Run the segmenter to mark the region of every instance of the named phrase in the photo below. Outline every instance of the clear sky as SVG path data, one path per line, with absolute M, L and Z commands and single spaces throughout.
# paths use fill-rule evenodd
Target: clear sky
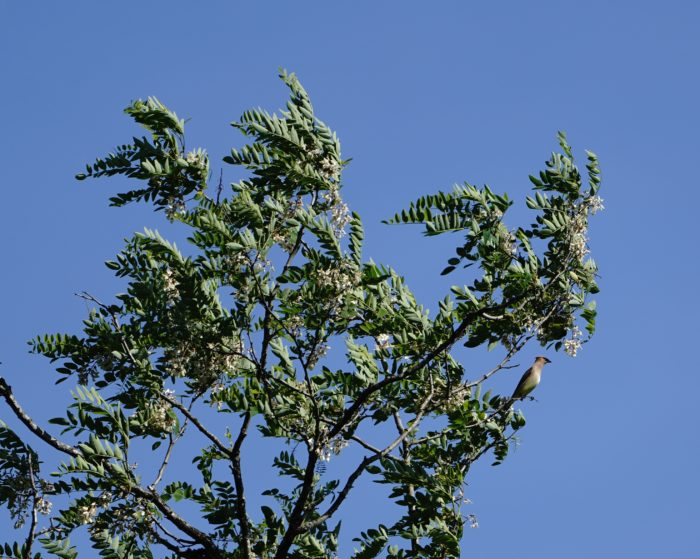
M 398 268 L 426 305 L 434 309 L 445 282 L 437 276 L 448 254 L 412 229 L 383 226 L 379 222 L 418 196 L 466 180 L 523 199 L 528 190 L 527 174 L 537 171 L 556 145 L 556 130 L 565 130 L 577 154 L 588 148 L 600 155 L 606 211 L 592 219 L 592 251 L 601 269 L 598 334 L 575 359 L 555 353 L 534 401 L 523 404 L 528 423 L 517 450 L 498 469 L 480 465 L 471 472 L 467 493 L 480 525 L 463 538 L 464 557 L 576 558 L 603 557 L 689 557 L 697 553 L 700 491 L 700 440 L 696 408 L 700 385 L 697 351 L 699 327 L 697 235 L 700 73 L 700 6 L 694 1 L 590 1 L 280 2 L 35 2 L 25 0 L 0 4 L 0 99 L 2 191 L 0 305 L 0 372 L 14 385 L 19 398 L 41 419 L 59 414 L 69 386 L 54 387 L 49 362 L 27 354 L 26 341 L 39 332 L 77 331 L 87 309 L 72 293 L 83 289 L 106 298 L 121 288 L 102 264 L 120 249 L 123 238 L 145 226 L 169 229 L 145 207 L 107 208 L 107 197 L 117 191 L 110 181 L 76 183 L 72 177 L 88 162 L 139 132 L 120 111 L 133 99 L 154 94 L 189 121 L 189 141 L 208 149 L 217 173 L 221 157 L 242 141 L 228 124 L 252 105 L 274 110 L 285 103 L 287 93 L 276 77 L 278 66 L 297 72 L 312 97 L 318 114 L 340 134 L 344 156 L 355 158 L 344 174 L 344 197 L 363 216 L 367 231 L 365 255 Z M 376 506 L 369 490 L 343 512 L 357 519 Z M 518 380 L 515 372 L 496 387 L 506 387 Z

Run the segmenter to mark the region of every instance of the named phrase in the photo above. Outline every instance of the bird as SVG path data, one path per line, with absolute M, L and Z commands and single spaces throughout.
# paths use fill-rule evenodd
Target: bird
M 540 381 L 541 377 L 541 373 L 544 365 L 551 362 L 547 357 L 541 356 L 537 356 L 533 364 L 522 376 L 511 397 L 511 401 L 525 398 L 526 396 L 536 388 Z

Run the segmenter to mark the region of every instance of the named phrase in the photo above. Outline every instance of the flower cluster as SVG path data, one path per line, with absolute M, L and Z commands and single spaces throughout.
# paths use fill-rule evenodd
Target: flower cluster
M 588 239 L 584 233 L 576 233 L 572 235 L 569 247 L 572 254 L 575 257 L 579 260 L 582 260 L 589 251 L 587 244 Z
M 383 333 L 375 336 L 375 351 L 380 350 L 386 350 L 391 347 L 389 334 Z
M 314 160 L 319 165 L 322 176 L 329 180 L 338 181 L 342 166 L 335 157 L 329 154 L 324 156 L 324 151 L 320 148 L 308 149 L 306 145 L 302 143 L 302 148 L 310 159 Z
M 345 229 L 351 218 L 349 209 L 347 205 L 340 197 L 336 186 L 323 195 L 323 199 L 326 204 L 328 204 L 330 211 L 330 219 L 333 230 L 337 237 L 342 238 L 346 233 Z
M 315 346 L 312 352 L 309 356 L 307 362 L 307 368 L 314 368 L 318 361 L 327 354 L 330 348 L 328 344 L 324 343 L 320 343 Z
M 335 233 L 339 238 L 346 234 L 345 228 L 351 219 L 350 212 L 347 204 L 338 198 L 337 202 L 331 209 L 331 222 Z
M 333 268 L 319 269 L 316 273 L 317 284 L 322 288 L 331 290 L 335 293 L 342 293 L 354 288 L 359 280 L 359 272 L 347 262 L 343 262 L 338 266 Z
M 572 220 L 569 239 L 569 249 L 572 255 L 580 261 L 590 252 L 588 248 L 588 238 L 586 234 L 588 224 L 587 221 L 588 212 L 594 214 L 604 209 L 603 200 L 600 196 L 596 195 L 586 199 L 577 209 L 578 209 Z
M 171 406 L 167 402 L 159 401 L 156 403 L 150 403 L 148 412 L 149 411 L 147 423 L 147 427 L 157 432 L 168 432 L 175 426 L 176 421 L 171 413 Z M 165 390 L 164 393 L 165 397 L 173 398 L 175 394 L 173 390 Z
M 98 511 L 98 506 L 96 502 L 93 502 L 88 505 L 82 505 L 78 510 L 78 518 L 82 524 L 90 524 L 93 522 Z
M 321 160 L 321 167 L 322 173 L 324 177 L 330 180 L 337 181 L 339 178 L 340 171 L 342 167 L 338 161 L 334 157 L 328 156 Z
M 187 367 L 189 360 L 189 358 L 192 352 L 188 345 L 182 345 L 177 348 L 165 350 L 165 358 L 168 363 L 168 372 L 174 377 L 185 377 L 187 374 Z
M 515 257 L 517 254 L 517 241 L 515 235 L 511 232 L 506 230 L 502 233 L 500 237 L 500 241 L 501 249 L 507 254 L 512 257 Z
M 347 440 L 341 436 L 337 436 L 332 439 L 321 449 L 316 453 L 321 461 L 328 462 L 330 461 L 332 455 L 339 455 L 345 447 L 349 444 Z
M 52 502 L 45 499 L 41 496 L 36 503 L 36 509 L 40 514 L 45 515 L 50 514 L 52 507 Z
M 605 207 L 603 204 L 603 200 L 600 196 L 596 195 L 591 197 L 587 200 L 587 204 L 591 214 L 594 214 L 605 209 Z
M 172 222 L 176 217 L 186 211 L 186 207 L 184 202 L 182 198 L 176 197 L 169 197 L 167 200 L 167 204 L 165 208 L 165 214 L 167 219 Z
M 193 343 L 183 342 L 176 347 L 166 349 L 164 356 L 168 371 L 172 376 L 178 378 L 190 376 L 194 376 L 205 384 L 209 384 L 219 377 L 221 373 L 235 370 L 240 362 L 244 347 L 242 340 L 235 338 L 225 338 L 216 343 L 210 342 L 203 345 L 199 339 Z M 202 345 L 206 346 L 206 351 L 198 350 Z
M 447 397 L 445 401 L 446 409 L 451 411 L 462 408 L 468 399 L 470 394 L 468 390 L 463 388 L 463 386 L 459 385 L 451 390 L 450 390 Z
M 577 326 L 573 326 L 571 330 L 571 338 L 564 341 L 564 349 L 566 353 L 572 357 L 576 357 L 576 356 L 582 345 L 582 343 L 580 339 L 582 335 L 581 329 Z
M 286 316 L 284 322 L 284 328 L 287 333 L 294 338 L 298 338 L 304 325 L 304 319 L 299 314 L 295 314 Z
M 206 169 L 208 165 L 208 157 L 205 150 L 198 149 L 189 152 L 186 156 L 185 161 L 190 165 L 202 169 Z
M 243 266 L 248 263 L 249 259 L 247 255 L 241 252 L 237 252 L 233 254 L 228 254 L 223 257 L 222 262 L 222 267 L 227 271 L 237 271 Z
M 217 380 L 210 388 L 211 395 L 211 399 L 210 403 L 216 406 L 217 410 L 222 410 L 224 402 L 217 396 L 226 390 L 226 385 L 221 382 Z
M 568 240 L 569 244 L 569 250 L 572 256 L 581 261 L 589 251 L 587 244 L 588 240 L 586 233 L 588 224 L 587 219 L 587 207 L 585 204 L 578 207 L 576 212 L 571 221 Z
M 180 295 L 178 287 L 179 287 L 179 282 L 175 278 L 174 272 L 170 268 L 166 268 L 163 274 L 163 280 L 164 282 L 163 291 L 166 296 L 169 305 L 173 304 L 179 299 Z
M 524 327 L 528 333 L 535 334 L 538 338 L 543 335 L 544 331 L 542 327 L 543 319 L 534 320 L 530 314 L 527 314 L 524 318 Z

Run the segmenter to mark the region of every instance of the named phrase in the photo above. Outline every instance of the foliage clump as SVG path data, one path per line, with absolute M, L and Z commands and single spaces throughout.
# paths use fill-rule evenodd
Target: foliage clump
M 387 223 L 421 224 L 429 237 L 457 231 L 460 239 L 442 274 L 454 274 L 462 282 L 440 300 L 438 313 L 431 317 L 395 270 L 362 258 L 363 226 L 341 199 L 343 160 L 338 137 L 315 115 L 308 96 L 294 75 L 281 74 L 291 93 L 285 110 L 277 114 L 250 109 L 233 125 L 251 141 L 223 159 L 248 171 L 247 178 L 208 194 L 210 163 L 205 149 L 185 150 L 184 122 L 155 98 L 132 103 L 125 112 L 150 133 L 88 166 L 78 178 L 120 175 L 143 185 L 110 198 L 113 206 L 144 200 L 189 231 L 192 254 L 185 254 L 155 231 L 135 234 L 109 266 L 128 286 L 109 303 L 83 293 L 93 308 L 80 335 L 44 335 L 33 341 L 33 350 L 58 363 L 59 382 L 77 380 L 73 402 L 51 423 L 62 428 L 59 440 L 32 421 L 15 399 L 8 384 L 0 379 L 0 395 L 28 429 L 66 458 L 47 480 L 41 475 L 39 455 L 6 425 L 0 427 L 0 497 L 19 526 L 29 520 L 27 541 L 4 547 L 5 557 L 30 557 L 35 539 L 49 553 L 66 559 L 78 556 L 68 536 L 85 528 L 93 545 L 104 558 L 197 557 L 222 558 L 336 558 L 342 506 L 360 476 L 388 485 L 399 514 L 359 534 L 353 558 L 457 558 L 464 526 L 476 520 L 463 512 L 465 478 L 473 462 L 492 452 L 497 464 L 506 457 L 512 437 L 526 422 L 511 400 L 481 389 L 491 376 L 510 367 L 511 359 L 530 341 L 575 355 L 595 325 L 595 306 L 587 297 L 596 291 L 596 266 L 587 251 L 588 217 L 600 208 L 598 163 L 588 152 L 586 184 L 563 134 L 558 137 L 561 149 L 532 180 L 534 195 L 525 199 L 535 218 L 530 227 L 509 228 L 503 219 L 512 202 L 507 195 L 466 184 L 416 200 Z M 246 451 L 254 452 L 251 437 L 274 438 L 280 449 L 272 464 L 279 476 L 261 496 L 246 495 Z M 452 353 L 457 346 L 503 348 L 492 370 L 470 375 Z M 193 473 L 180 480 L 169 468 L 177 443 L 198 444 Z M 325 466 L 347 453 L 354 462 L 344 477 L 332 477 Z M 152 471 L 136 463 L 145 445 L 158 459 Z

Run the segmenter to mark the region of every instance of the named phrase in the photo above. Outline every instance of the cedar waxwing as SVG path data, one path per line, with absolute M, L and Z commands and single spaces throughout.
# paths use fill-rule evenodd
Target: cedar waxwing
M 543 356 L 537 356 L 532 366 L 524 373 L 511 397 L 511 400 L 522 399 L 526 397 L 540 382 L 542 369 L 544 365 L 551 362 L 549 359 Z

